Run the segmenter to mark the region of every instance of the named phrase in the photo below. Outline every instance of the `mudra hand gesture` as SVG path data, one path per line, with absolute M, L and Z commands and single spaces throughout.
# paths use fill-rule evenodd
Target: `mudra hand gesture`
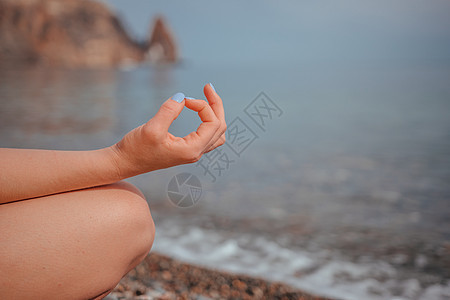
M 183 97 L 181 93 L 176 94 L 165 102 L 153 118 L 125 135 L 121 141 L 111 147 L 87 151 L 64 151 L 25 149 L 0 149 L 0 299 L 102 299 L 114 288 L 121 278 L 144 259 L 153 244 L 155 228 L 146 200 L 140 191 L 132 185 L 120 180 L 143 173 L 197 161 L 202 155 L 225 143 L 226 125 L 222 100 L 209 83 L 204 88 L 204 93 L 208 101 Z M 197 130 L 184 137 L 176 137 L 167 131 L 172 123 L 179 115 L 184 107 L 197 111 L 202 121 Z
M 224 143 L 226 126 L 222 101 L 210 83 L 203 88 L 207 101 L 184 97 L 183 93 L 178 93 L 163 103 L 156 115 L 146 123 L 130 132 L 119 142 L 113 148 L 117 155 L 116 163 L 119 174 L 126 177 L 155 170 L 198 161 L 203 154 L 212 150 Z M 170 126 L 181 112 L 184 106 L 197 112 L 202 122 L 196 131 L 184 137 L 176 137 L 168 132 Z

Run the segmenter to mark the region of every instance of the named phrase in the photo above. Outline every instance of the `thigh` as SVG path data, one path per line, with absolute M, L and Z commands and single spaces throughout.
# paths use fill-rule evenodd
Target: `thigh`
M 123 276 L 143 259 L 151 247 L 154 236 L 154 226 L 147 203 L 141 193 L 132 185 L 122 182 L 115 184 L 42 197 L 0 205 L 0 299 L 10 299 L 42 298 L 49 299 L 85 299 L 95 297 L 114 287 Z

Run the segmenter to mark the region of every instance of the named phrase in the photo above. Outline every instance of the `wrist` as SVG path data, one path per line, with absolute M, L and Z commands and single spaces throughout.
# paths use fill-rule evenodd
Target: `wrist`
M 115 144 L 111 146 L 103 149 L 105 152 L 114 177 L 115 181 L 117 181 L 125 179 L 132 176 L 133 175 L 127 175 L 127 170 L 125 161 L 124 156 L 120 149 L 120 146 L 117 144 Z

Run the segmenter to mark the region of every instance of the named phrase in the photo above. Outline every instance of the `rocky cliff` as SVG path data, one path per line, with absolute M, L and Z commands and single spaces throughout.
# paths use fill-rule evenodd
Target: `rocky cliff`
M 147 54 L 151 42 L 138 44 L 127 35 L 120 21 L 108 8 L 105 4 L 88 0 L 0 0 L 0 63 L 23 62 L 70 67 L 109 67 L 124 64 L 140 62 L 152 57 Z M 157 61 L 176 61 L 177 57 L 171 56 L 170 60 L 159 57 Z

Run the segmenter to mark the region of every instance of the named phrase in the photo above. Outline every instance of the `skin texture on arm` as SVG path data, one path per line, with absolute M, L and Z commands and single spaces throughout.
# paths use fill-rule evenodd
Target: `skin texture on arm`
M 123 139 L 113 146 L 98 150 L 84 151 L 69 151 L 14 149 L 0 149 L 0 204 L 74 190 L 109 184 L 136 175 L 156 170 L 197 161 L 205 153 L 225 143 L 225 134 L 226 126 L 222 101 L 212 86 L 208 84 L 203 89 L 208 102 L 196 99 L 180 99 L 181 103 L 170 99 L 163 103 L 156 115 L 146 123 L 129 132 Z M 184 137 L 176 137 L 168 132 L 170 125 L 178 117 L 184 106 L 197 112 L 202 121 L 197 130 Z
M 119 180 L 118 172 L 115 166 L 113 157 L 114 153 L 113 149 L 111 147 L 102 149 L 89 151 L 62 151 L 30 149 L 0 149 L 0 163 L 1 167 L 0 176 L 0 204 L 20 200 L 89 187 L 113 183 Z

